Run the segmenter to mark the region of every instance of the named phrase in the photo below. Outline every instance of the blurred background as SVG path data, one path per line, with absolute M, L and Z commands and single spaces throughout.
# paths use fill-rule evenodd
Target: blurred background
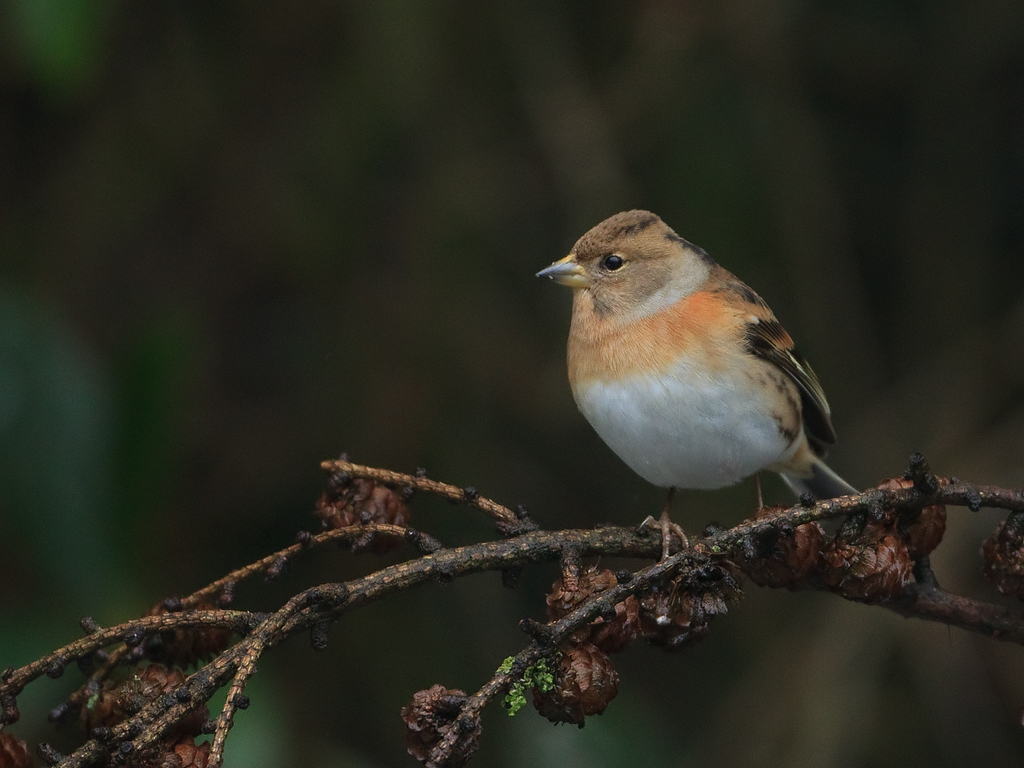
M 113 625 L 295 540 L 326 480 L 317 463 L 347 450 L 354 460 L 473 486 L 505 504 L 525 503 L 545 528 L 635 523 L 659 509 L 663 496 L 623 466 L 577 414 L 564 373 L 570 293 L 532 275 L 566 253 L 583 231 L 622 208 L 648 207 L 746 281 L 770 303 L 824 382 L 840 438 L 829 464 L 862 488 L 903 471 L 909 453 L 923 450 L 936 471 L 987 484 L 1024 485 L 1024 4 L 1010 0 L 903 2 L 812 0 L 497 2 L 378 0 L 225 3 L 4 0 L 0 3 L 0 667 L 23 664 L 78 636 L 80 615 Z M 751 585 L 742 604 L 714 622 L 705 642 L 671 655 L 639 644 L 614 659 L 622 678 L 619 697 L 584 729 L 555 728 L 528 709 L 511 720 L 495 705 L 486 712 L 480 766 L 1006 766 L 1024 763 L 1024 650 L 825 595 L 762 591 Z M 556 566 L 531 568 L 513 592 L 493 573 L 396 597 L 339 621 L 322 655 L 300 637 L 265 657 L 228 746 L 227 766 L 407 766 L 399 708 L 434 682 L 474 692 L 526 639 L 515 626 L 522 616 L 540 617 Z M 240 587 L 236 606 L 269 610 L 306 585 L 364 574 L 400 557 L 328 551 L 297 561 L 279 582 Z M 979 546 L 1001 516 L 956 509 L 934 563 L 941 584 L 966 594 L 1001 600 L 980 577 Z M 44 718 L 81 677 L 72 673 L 26 690 L 17 736 L 69 748 L 79 738 L 73 721 L 56 730 Z M 676 496 L 676 518 L 695 531 L 711 520 L 734 524 L 753 510 L 752 486 Z M 412 523 L 453 545 L 494 537 L 479 514 L 418 497 Z M 768 498 L 789 499 L 773 480 Z

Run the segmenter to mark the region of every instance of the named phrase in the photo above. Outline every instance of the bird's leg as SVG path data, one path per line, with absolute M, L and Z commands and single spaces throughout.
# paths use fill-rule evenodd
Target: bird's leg
M 667 559 L 670 553 L 670 547 L 672 534 L 676 535 L 679 539 L 683 548 L 688 547 L 688 540 L 682 528 L 670 519 L 670 508 L 675 491 L 675 487 L 670 487 L 667 496 L 663 511 L 659 519 L 655 521 L 653 517 L 649 516 L 643 521 L 642 526 L 656 526 L 660 529 L 662 537 L 662 560 Z
M 757 494 L 758 507 L 757 508 L 760 512 L 764 507 L 760 477 L 760 473 L 758 472 L 754 474 L 754 481 Z

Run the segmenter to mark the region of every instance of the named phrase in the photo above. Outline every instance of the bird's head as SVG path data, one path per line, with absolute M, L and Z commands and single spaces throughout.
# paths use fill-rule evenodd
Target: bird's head
M 651 313 L 696 291 L 707 278 L 714 263 L 704 251 L 681 238 L 655 214 L 641 210 L 631 210 L 614 215 L 594 227 L 578 240 L 569 255 L 537 273 L 574 289 L 579 298 L 588 297 L 593 303 L 593 308 L 599 315 L 640 316 Z

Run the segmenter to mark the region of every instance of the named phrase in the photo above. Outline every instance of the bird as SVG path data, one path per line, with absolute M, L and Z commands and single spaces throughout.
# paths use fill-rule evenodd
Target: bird
M 675 532 L 686 546 L 685 534 L 668 516 L 675 489 L 719 489 L 754 476 L 761 501 L 759 474 L 764 469 L 777 472 L 798 497 L 808 493 L 818 500 L 859 493 L 824 462 L 825 450 L 836 442 L 830 408 L 817 376 L 769 307 L 759 295 L 700 248 L 680 236 L 656 214 L 641 209 L 613 214 L 580 237 L 569 254 L 536 274 L 572 288 L 574 296 L 567 351 L 568 378 L 579 411 L 613 452 L 646 481 L 669 490 L 660 521 L 664 557 L 668 556 L 670 535 Z

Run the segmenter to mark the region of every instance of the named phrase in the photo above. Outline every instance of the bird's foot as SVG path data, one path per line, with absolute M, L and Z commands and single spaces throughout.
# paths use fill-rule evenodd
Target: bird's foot
M 665 509 L 657 520 L 653 516 L 649 516 L 641 523 L 641 527 L 650 527 L 660 529 L 662 540 L 662 560 L 667 559 L 670 554 L 672 538 L 673 534 L 679 540 L 681 549 L 689 546 L 688 540 L 682 528 L 670 519 L 667 508 Z

